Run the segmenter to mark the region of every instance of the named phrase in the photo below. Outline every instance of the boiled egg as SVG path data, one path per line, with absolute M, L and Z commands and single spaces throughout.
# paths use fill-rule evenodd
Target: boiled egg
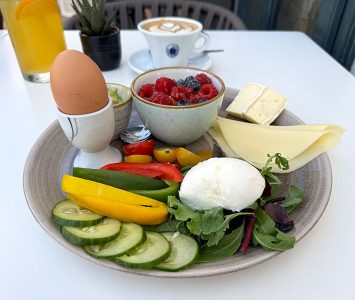
M 212 158 L 198 164 L 188 171 L 182 182 L 179 193 L 180 199 L 184 204 L 195 210 L 207 210 L 218 207 L 233 211 L 240 211 L 254 203 L 263 193 L 265 186 L 265 180 L 258 170 L 248 163 L 242 160 L 233 158 Z
M 50 73 L 50 84 L 53 96 L 60 111 L 66 114 L 73 115 L 80 115 L 92 113 L 100 110 L 108 104 L 108 94 L 105 80 L 99 68 L 91 58 L 81 52 L 74 50 L 64 50 L 55 59 L 51 66 Z

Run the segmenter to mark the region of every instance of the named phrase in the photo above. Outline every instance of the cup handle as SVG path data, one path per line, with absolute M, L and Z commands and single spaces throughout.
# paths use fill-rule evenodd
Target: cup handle
M 210 44 L 210 38 L 208 34 L 204 32 L 200 32 L 200 35 L 197 41 L 201 39 L 203 39 L 204 40 L 202 45 L 199 47 L 194 46 L 193 52 L 202 52 L 207 49 Z

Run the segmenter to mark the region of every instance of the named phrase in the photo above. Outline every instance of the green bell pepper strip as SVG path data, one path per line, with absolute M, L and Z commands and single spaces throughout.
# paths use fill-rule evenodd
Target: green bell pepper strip
M 155 179 L 143 176 L 117 171 L 104 170 L 96 169 L 83 168 L 73 167 L 73 176 L 97 182 L 125 190 L 156 190 L 168 188 L 165 182 L 159 179 Z
M 168 187 L 166 188 L 155 190 L 128 190 L 131 192 L 139 195 L 148 197 L 157 200 L 167 203 L 168 196 L 177 196 L 178 191 L 180 184 L 176 182 L 170 181 L 165 181 L 166 184 L 168 184 Z

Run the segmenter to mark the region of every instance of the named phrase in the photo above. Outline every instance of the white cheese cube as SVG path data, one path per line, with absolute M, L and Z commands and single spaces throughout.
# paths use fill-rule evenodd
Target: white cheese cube
M 226 110 L 228 114 L 242 118 L 256 124 L 269 125 L 278 117 L 285 107 L 286 102 L 286 98 L 274 90 L 256 83 L 247 84 L 239 93 L 231 104 L 230 104 Z

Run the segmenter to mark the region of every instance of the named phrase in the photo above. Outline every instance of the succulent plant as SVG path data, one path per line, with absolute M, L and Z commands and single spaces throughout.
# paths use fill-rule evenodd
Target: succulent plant
M 106 18 L 104 11 L 106 0 L 72 0 L 72 6 L 75 12 L 78 17 L 81 24 L 81 32 L 87 35 L 94 36 L 106 35 L 110 33 L 112 25 L 114 20 L 115 14 L 114 12 Z

